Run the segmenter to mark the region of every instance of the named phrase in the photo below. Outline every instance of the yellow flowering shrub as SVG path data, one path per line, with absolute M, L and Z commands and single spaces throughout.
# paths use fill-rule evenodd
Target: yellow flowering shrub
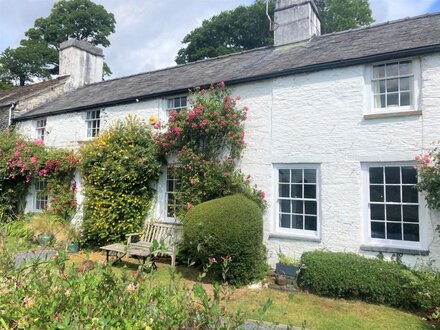
M 154 192 L 151 183 L 157 180 L 161 172 L 161 163 L 158 159 L 150 127 L 147 123 L 134 116 L 129 116 L 124 120 L 118 121 L 96 138 L 81 147 L 80 152 L 81 156 L 80 169 L 84 182 L 84 190 L 85 194 L 83 230 L 85 240 L 93 245 L 123 240 L 125 234 L 139 230 L 151 205 Z

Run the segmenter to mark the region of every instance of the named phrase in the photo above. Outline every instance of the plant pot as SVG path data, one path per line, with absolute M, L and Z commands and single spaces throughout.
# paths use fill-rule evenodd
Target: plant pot
M 72 242 L 68 244 L 67 249 L 68 253 L 78 253 L 80 248 L 80 246 L 79 242 Z
M 298 266 L 282 264 L 280 263 L 276 263 L 276 273 L 290 277 L 296 277 L 299 267 Z
M 38 236 L 38 240 L 39 244 L 45 246 L 49 245 L 53 242 L 54 236 L 51 234 L 42 234 Z

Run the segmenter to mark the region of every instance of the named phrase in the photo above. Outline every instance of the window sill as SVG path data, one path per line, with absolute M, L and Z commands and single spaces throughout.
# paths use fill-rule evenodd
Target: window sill
M 295 235 L 283 233 L 273 233 L 269 234 L 269 239 L 282 239 L 293 240 L 302 241 L 321 242 L 321 239 L 316 237 L 304 236 Z
M 378 113 L 374 113 L 366 114 L 362 117 L 366 120 L 374 119 L 389 118 L 399 117 L 414 116 L 421 116 L 423 111 L 419 110 L 407 110 L 409 111 L 390 112 Z
M 376 246 L 368 245 L 361 245 L 360 250 L 374 252 L 395 253 L 405 254 L 409 255 L 428 256 L 429 254 L 429 250 L 411 249 L 404 248 Z

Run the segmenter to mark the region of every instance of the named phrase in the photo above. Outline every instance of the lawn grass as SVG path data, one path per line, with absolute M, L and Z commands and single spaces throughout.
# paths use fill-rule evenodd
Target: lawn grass
M 431 329 L 419 316 L 403 311 L 381 305 L 369 304 L 359 301 L 351 301 L 327 298 L 301 292 L 290 293 L 269 288 L 259 289 L 240 288 L 232 291 L 225 303 L 226 309 L 232 313 L 239 311 L 244 312 L 247 319 L 291 325 L 301 327 L 304 321 L 307 329 L 413 329 Z M 165 284 L 170 280 L 169 263 L 157 262 L 158 270 L 151 275 L 152 283 Z M 191 286 L 197 280 L 198 272 L 195 268 L 177 267 L 176 271 L 181 275 L 182 281 Z M 71 262 L 78 264 L 87 259 L 102 262 L 105 258 L 103 254 L 95 252 L 83 253 L 71 255 Z M 120 272 L 136 270 L 137 266 L 136 261 L 130 260 L 134 262 L 114 267 L 115 271 Z M 206 282 L 204 286 L 209 293 L 211 286 Z
M 15 253 L 25 251 L 27 251 L 35 248 L 39 245 L 28 240 L 23 238 L 7 237 L 6 240 L 6 250 L 10 253 Z

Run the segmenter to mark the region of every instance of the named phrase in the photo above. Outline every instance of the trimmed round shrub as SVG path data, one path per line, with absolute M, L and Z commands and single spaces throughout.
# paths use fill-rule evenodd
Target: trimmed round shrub
M 240 194 L 236 194 L 202 203 L 191 209 L 184 218 L 183 226 L 184 242 L 184 250 L 192 260 L 202 265 L 211 264 L 210 270 L 216 279 L 224 279 L 234 285 L 242 285 L 263 278 L 266 268 L 266 252 L 263 242 L 263 222 L 262 213 L 257 204 Z M 224 258 L 231 258 L 226 270 Z
M 302 288 L 316 294 L 332 297 L 352 299 L 359 299 L 374 303 L 382 303 L 397 307 L 401 307 L 410 310 L 425 311 L 440 304 L 440 280 L 439 274 L 412 270 L 400 263 L 368 258 L 351 253 L 341 253 L 318 251 L 304 253 L 301 258 L 301 269 L 298 279 L 298 285 Z

